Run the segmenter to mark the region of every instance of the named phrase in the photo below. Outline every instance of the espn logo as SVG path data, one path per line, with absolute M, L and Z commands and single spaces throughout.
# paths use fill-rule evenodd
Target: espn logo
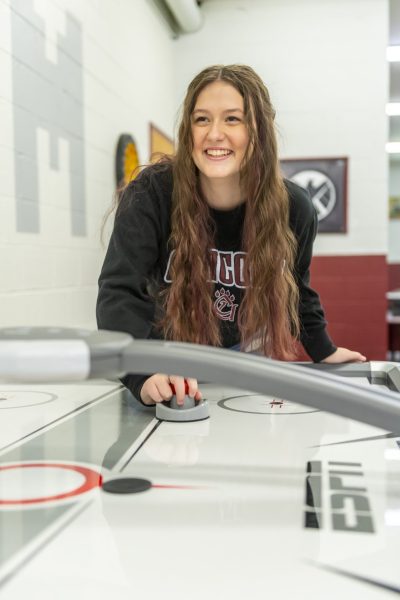
M 307 465 L 307 473 L 305 483 L 305 501 L 306 507 L 304 515 L 304 527 L 309 528 L 319 529 L 327 526 L 327 522 L 329 518 L 331 527 L 335 531 L 374 533 L 374 528 L 372 515 L 366 487 L 357 484 L 363 476 L 362 463 L 329 461 L 328 466 L 324 474 L 321 461 L 309 461 Z

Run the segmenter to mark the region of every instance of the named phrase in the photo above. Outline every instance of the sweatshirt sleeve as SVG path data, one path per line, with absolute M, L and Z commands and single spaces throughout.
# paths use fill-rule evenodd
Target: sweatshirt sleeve
M 334 352 L 336 348 L 329 336 L 326 329 L 327 324 L 318 293 L 310 287 L 310 268 L 312 257 L 313 243 L 317 233 L 318 222 L 316 212 L 307 193 L 296 186 L 298 191 L 297 196 L 294 223 L 294 230 L 298 244 L 295 270 L 299 293 L 300 341 L 307 352 L 314 362 L 319 362 Z
M 160 200 L 149 182 L 148 177 L 142 175 L 128 186 L 124 193 L 115 217 L 113 230 L 99 279 L 99 287 L 96 312 L 98 328 L 126 332 L 137 338 L 150 338 L 156 304 L 148 291 L 148 285 L 158 266 L 161 231 L 159 206 Z M 125 376 L 121 381 L 140 402 L 140 389 L 148 375 L 133 374 Z

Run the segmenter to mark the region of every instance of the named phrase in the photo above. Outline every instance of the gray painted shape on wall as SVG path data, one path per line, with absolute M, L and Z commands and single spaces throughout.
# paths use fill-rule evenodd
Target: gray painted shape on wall
M 11 5 L 13 110 L 15 161 L 16 218 L 17 231 L 36 233 L 40 231 L 40 203 L 38 186 L 40 159 L 37 155 L 37 127 L 48 130 L 50 142 L 50 168 L 59 169 L 58 143 L 61 138 L 68 142 L 70 162 L 70 184 L 71 234 L 77 236 L 86 236 L 85 166 L 84 149 L 82 43 L 82 33 L 80 23 L 66 12 L 66 35 L 57 35 L 58 63 L 54 64 L 45 57 L 45 21 L 33 10 L 33 0 L 12 0 Z

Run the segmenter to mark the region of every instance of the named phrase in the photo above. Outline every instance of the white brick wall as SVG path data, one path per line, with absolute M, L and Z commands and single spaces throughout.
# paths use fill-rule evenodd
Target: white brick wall
M 95 302 L 97 290 L 97 279 L 104 254 L 100 241 L 100 226 L 103 215 L 111 201 L 114 188 L 115 147 L 119 135 L 124 132 L 131 133 L 137 142 L 140 160 L 145 163 L 149 156 L 149 121 L 171 136 L 175 112 L 173 82 L 173 41 L 161 19 L 146 0 L 84 0 L 33 0 L 33 9 L 44 21 L 44 29 L 37 29 L 37 23 L 29 23 L 44 48 L 46 60 L 56 65 L 59 59 L 58 34 L 65 35 L 66 11 L 79 22 L 82 32 L 83 103 L 85 148 L 87 232 L 85 237 L 72 237 L 70 222 L 70 146 L 62 137 L 58 141 L 59 162 L 57 170 L 50 167 L 49 132 L 39 127 L 36 138 L 40 208 L 40 233 L 22 233 L 16 231 L 14 170 L 15 166 L 13 115 L 15 108 L 12 81 L 12 38 L 11 19 L 12 11 L 18 14 L 26 8 L 11 0 L 0 0 L 0 253 L 0 326 L 23 324 L 51 324 L 65 326 L 95 326 Z M 29 63 L 18 66 L 33 87 L 41 76 Z
M 16 232 L 15 195 L 15 162 L 13 117 L 16 106 L 13 98 L 12 67 L 11 11 L 21 10 L 16 0 L 0 0 L 0 325 L 39 324 L 94 326 L 94 311 L 98 275 L 104 252 L 99 240 L 101 219 L 110 202 L 114 187 L 114 160 L 115 146 L 119 133 L 130 132 L 136 139 L 141 161 L 146 163 L 149 153 L 149 121 L 172 136 L 177 110 L 189 81 L 202 68 L 210 64 L 238 62 L 251 64 L 267 82 L 276 108 L 282 157 L 349 156 L 349 234 L 319 236 L 315 254 L 346 254 L 387 253 L 387 161 L 383 146 L 387 138 L 385 108 L 387 93 L 387 68 L 385 60 L 388 14 L 387 0 L 205 0 L 202 5 L 206 23 L 201 31 L 173 40 L 151 4 L 144 0 L 33 0 L 33 8 L 44 20 L 44 28 L 35 32 L 43 42 L 46 59 L 56 65 L 59 58 L 58 35 L 65 35 L 65 14 L 70 13 L 82 27 L 82 52 L 87 221 L 87 237 L 73 237 L 70 232 L 69 179 L 69 147 L 62 139 L 58 141 L 59 163 L 57 171 L 49 165 L 49 135 L 46 129 L 39 131 L 36 140 L 40 198 L 40 234 Z M 20 63 L 19 69 L 34 86 L 39 76 L 30 65 Z
M 218 63 L 228 64 L 237 62 L 249 64 L 262 76 L 268 87 L 276 110 L 282 158 L 349 156 L 348 188 L 348 233 L 319 235 L 314 254 L 327 255 L 364 254 L 387 254 L 387 210 L 388 168 L 385 146 L 387 138 L 387 120 L 385 112 L 388 90 L 388 73 L 385 55 L 388 35 L 388 7 L 385 0 L 207 0 L 202 4 L 205 20 L 205 26 L 195 35 L 181 37 L 175 45 L 177 102 L 181 102 L 187 84 L 196 73 L 206 66 Z

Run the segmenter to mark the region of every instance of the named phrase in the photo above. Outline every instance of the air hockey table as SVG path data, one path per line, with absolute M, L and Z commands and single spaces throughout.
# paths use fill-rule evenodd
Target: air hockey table
M 0 597 L 4 600 L 38 598 L 42 600 L 131 598 L 197 599 L 334 598 L 382 599 L 400 592 L 400 421 L 394 419 L 392 428 L 380 428 L 269 392 L 267 384 L 263 393 L 218 383 L 203 383 L 200 387 L 209 404 L 211 418 L 197 422 L 175 423 L 156 420 L 153 408 L 142 407 L 116 380 L 98 379 L 67 383 L 0 383 Z M 344 366 L 332 370 L 330 386 L 341 386 L 344 380 L 365 395 L 389 388 L 393 397 L 400 396 L 399 364 L 382 362 Z M 122 476 L 150 480 L 150 490 L 134 494 L 114 494 L 104 491 L 102 483 Z M 315 374 L 319 366 L 303 365 L 304 374 Z

